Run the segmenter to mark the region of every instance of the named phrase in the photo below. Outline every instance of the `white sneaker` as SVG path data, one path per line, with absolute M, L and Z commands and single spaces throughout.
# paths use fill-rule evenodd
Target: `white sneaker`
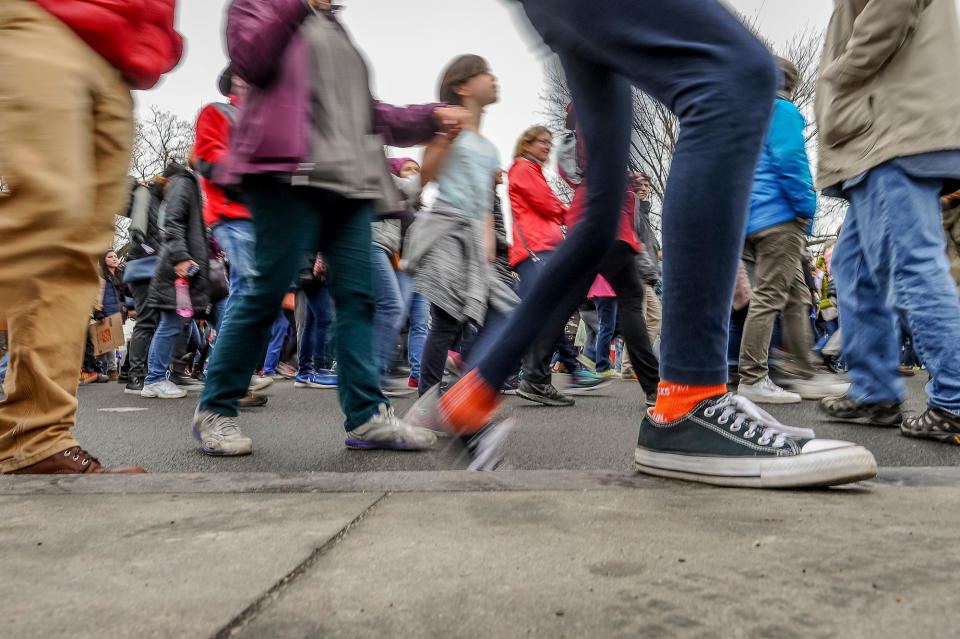
M 217 414 L 210 411 L 202 411 L 198 409 L 195 413 L 191 427 L 191 433 L 200 443 L 204 453 L 216 456 L 236 456 L 250 454 L 252 450 L 252 440 L 248 437 L 243 435 L 236 423 L 236 418 Z
M 492 424 L 479 431 L 467 444 L 472 459 L 467 470 L 476 471 L 494 471 L 502 462 L 503 458 L 502 451 L 503 443 L 515 424 L 515 420 L 511 418 L 500 422 Z
M 185 397 L 188 392 L 167 379 L 153 384 L 145 384 L 140 393 L 140 397 L 148 398 L 175 399 Z
M 260 391 L 270 386 L 274 383 L 274 379 L 256 374 L 251 377 L 249 389 L 252 392 Z
M 741 382 L 738 387 L 737 394 L 742 396 L 756 403 L 785 404 L 800 403 L 802 400 L 801 395 L 786 390 L 777 385 L 767 376 L 762 381 L 755 384 L 745 384 Z
M 845 395 L 851 384 L 834 374 L 817 374 L 810 378 L 806 379 L 792 376 L 788 379 L 783 380 L 784 386 L 788 390 L 798 394 L 804 399 L 820 399 L 831 396 L 841 396 Z
M 363 449 L 420 450 L 432 448 L 437 439 L 434 433 L 426 429 L 412 426 L 403 422 L 395 416 L 393 409 L 381 403 L 378 412 L 371 417 L 366 423 L 348 432 L 345 443 L 348 448 Z

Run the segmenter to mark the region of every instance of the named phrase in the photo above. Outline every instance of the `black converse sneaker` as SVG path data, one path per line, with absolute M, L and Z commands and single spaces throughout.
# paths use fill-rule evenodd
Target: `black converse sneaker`
M 637 471 L 649 474 L 719 485 L 764 488 L 808 487 L 838 485 L 872 478 L 878 473 L 874 456 L 864 447 L 848 442 L 815 438 L 813 430 L 786 426 L 745 398 L 729 393 L 704 400 L 679 420 L 659 424 L 647 413 L 641 423 L 635 457 Z
M 929 407 L 921 415 L 904 419 L 900 427 L 902 434 L 912 437 L 932 439 L 946 443 L 950 443 L 960 445 L 960 417 L 939 407 Z

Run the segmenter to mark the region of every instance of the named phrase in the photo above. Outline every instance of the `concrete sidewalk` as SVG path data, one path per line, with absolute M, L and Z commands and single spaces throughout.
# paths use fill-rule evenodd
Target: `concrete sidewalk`
M 631 474 L 551 471 L 481 473 L 429 472 L 174 475 L 0 478 L 0 611 L 3 637 L 530 637 L 954 637 L 960 618 L 960 468 L 884 468 L 877 480 L 840 489 L 780 492 L 712 488 Z

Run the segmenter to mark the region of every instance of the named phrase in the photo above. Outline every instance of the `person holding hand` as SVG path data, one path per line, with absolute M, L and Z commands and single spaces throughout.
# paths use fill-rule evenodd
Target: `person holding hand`
M 237 426 L 237 400 L 246 395 L 249 377 L 288 285 L 296 273 L 304 253 L 320 251 L 325 257 L 336 315 L 338 394 L 345 415 L 346 445 L 352 448 L 422 449 L 434 445 L 435 434 L 399 421 L 381 389 L 373 342 L 374 290 L 371 221 L 377 211 L 398 211 L 384 154 L 383 145 L 405 147 L 427 142 L 440 130 L 455 136 L 465 115 L 460 110 L 433 104 L 401 108 L 384 104 L 371 97 L 367 64 L 336 17 L 329 2 L 317 0 L 234 0 L 227 11 L 226 42 L 233 71 L 249 85 L 245 105 L 231 134 L 230 153 L 214 180 L 239 193 L 251 210 L 256 236 L 255 262 L 257 277 L 237 302 L 221 332 L 191 430 L 209 455 L 240 455 L 252 452 L 252 442 Z

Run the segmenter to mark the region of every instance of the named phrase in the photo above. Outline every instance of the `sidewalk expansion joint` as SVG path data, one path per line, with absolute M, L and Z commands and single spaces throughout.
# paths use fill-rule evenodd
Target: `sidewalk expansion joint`
M 241 631 L 252 621 L 279 599 L 285 591 L 295 583 L 301 576 L 305 574 L 346 537 L 349 532 L 375 510 L 391 493 L 386 491 L 355 517 L 345 525 L 332 537 L 311 552 L 309 556 L 220 629 L 213 635 L 213 639 L 229 639 Z

